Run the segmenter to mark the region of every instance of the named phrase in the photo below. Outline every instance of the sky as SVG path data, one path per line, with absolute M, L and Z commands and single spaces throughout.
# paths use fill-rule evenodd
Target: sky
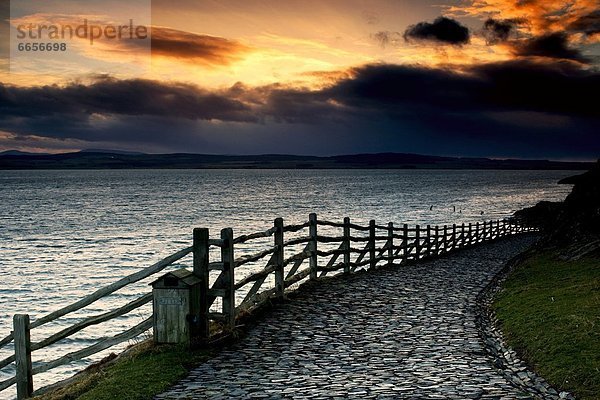
M 100 148 L 154 153 L 267 154 L 274 153 L 316 155 L 397 152 L 453 156 L 571 160 L 593 160 L 600 157 L 600 119 L 598 95 L 600 91 L 600 0 L 294 0 L 278 1 L 254 0 L 129 0 L 62 0 L 56 1 L 0 0 L 0 120 L 0 151 L 12 149 L 34 152 L 63 152 Z M 18 46 L 38 42 L 67 45 L 65 51 L 21 51 Z M 112 37 L 116 27 L 128 25 L 148 35 Z M 85 20 L 90 34 L 65 38 L 64 27 L 78 28 Z M 50 25 L 62 29 L 63 37 L 51 36 Z M 104 32 L 90 40 L 92 25 Z

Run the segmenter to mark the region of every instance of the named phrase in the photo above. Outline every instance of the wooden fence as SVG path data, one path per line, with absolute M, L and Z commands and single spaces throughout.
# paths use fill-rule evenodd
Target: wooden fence
M 310 214 L 308 222 L 296 225 L 284 225 L 283 218 L 277 218 L 272 228 L 261 232 L 235 237 L 231 228 L 221 230 L 219 239 L 211 239 L 207 228 L 196 228 L 193 233 L 193 245 L 177 252 L 149 267 L 102 288 L 74 303 L 31 322 L 27 314 L 14 315 L 14 331 L 0 341 L 0 348 L 14 341 L 14 354 L 0 361 L 0 370 L 15 362 L 15 376 L 0 383 L 0 392 L 16 384 L 17 398 L 22 399 L 45 392 L 49 387 L 33 390 L 32 376 L 89 356 L 136 337 L 152 328 L 153 320 L 152 316 L 131 328 L 110 338 L 102 339 L 90 346 L 32 367 L 31 353 L 63 340 L 86 328 L 124 315 L 152 301 L 152 293 L 147 293 L 117 309 L 82 319 L 76 323 L 36 343 L 30 341 L 30 331 L 83 308 L 124 287 L 156 274 L 188 255 L 193 253 L 193 272 L 201 278 L 200 310 L 198 317 L 200 339 L 208 339 L 210 325 L 217 323 L 226 331 L 234 328 L 237 317 L 275 299 L 284 299 L 285 293 L 303 282 L 334 273 L 350 274 L 358 270 L 407 264 L 506 236 L 536 230 L 508 220 L 500 220 L 471 224 L 435 226 L 379 225 L 372 219 L 367 227 L 352 223 L 349 217 L 338 223 L 318 219 L 316 214 Z M 235 258 L 235 247 L 263 240 L 273 240 L 266 248 L 249 255 Z M 267 259 L 265 266 L 236 281 L 235 271 L 247 264 L 263 262 Z M 209 256 L 213 247 L 220 250 L 219 260 L 211 261 Z M 212 270 L 219 274 L 216 279 L 209 279 Z M 236 305 L 236 293 L 241 295 Z M 293 233 L 294 238 L 285 238 Z

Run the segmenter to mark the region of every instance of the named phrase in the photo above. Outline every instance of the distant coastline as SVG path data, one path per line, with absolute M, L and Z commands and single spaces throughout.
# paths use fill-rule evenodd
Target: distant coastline
M 458 157 L 447 157 L 402 153 L 383 153 L 323 156 L 280 155 L 276 154 L 258 155 L 217 155 L 180 153 L 172 154 L 150 154 L 103 150 L 89 150 L 80 152 L 56 154 L 39 154 L 10 151 L 0 153 L 0 170 L 75 169 L 478 169 L 501 170 L 586 170 L 593 166 L 593 162 L 567 162 L 543 160 L 499 159 Z

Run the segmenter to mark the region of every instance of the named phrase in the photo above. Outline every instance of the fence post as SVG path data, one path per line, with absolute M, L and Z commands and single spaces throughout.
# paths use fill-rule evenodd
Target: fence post
M 317 270 L 318 266 L 317 261 L 317 214 L 312 212 L 309 216 L 309 223 L 310 249 L 311 255 L 309 260 L 310 272 L 310 279 L 313 280 L 317 278 Z
M 376 267 L 375 252 L 376 254 L 375 247 L 375 236 L 376 232 L 375 227 L 375 220 L 370 220 L 369 225 L 369 249 L 370 265 L 370 269 L 374 269 Z
M 209 278 L 209 230 L 205 228 L 195 228 L 193 231 L 193 273 L 201 279 L 200 297 L 199 302 L 198 329 L 197 336 L 202 340 L 209 338 L 209 320 L 208 316 L 209 312 L 208 302 Z
M 33 390 L 32 368 L 31 355 L 30 328 L 29 314 L 17 314 L 13 316 L 14 339 L 14 344 L 16 371 L 16 379 L 17 399 L 21 400 L 31 397 Z
M 452 228 L 451 243 L 451 250 L 455 250 L 457 246 L 456 239 L 456 224 L 453 224 Z
M 443 228 L 443 242 L 442 240 L 443 248 L 443 253 L 447 253 L 448 251 L 448 229 L 447 225 L 444 225 Z
M 275 280 L 276 296 L 281 299 L 283 299 L 285 286 L 284 283 L 284 270 L 283 266 L 284 256 L 284 245 L 283 218 L 276 218 L 274 222 L 275 231 L 274 236 L 274 244 L 276 249 L 274 259 L 276 267 L 275 272 Z
M 426 251 L 426 255 L 427 257 L 431 256 L 432 248 L 432 243 L 431 226 L 429 225 L 427 225 L 427 234 Z
M 500 225 L 501 223 L 499 219 L 497 220 L 496 229 L 496 233 L 495 238 L 498 239 L 500 238 L 500 228 L 501 230 Z
M 420 227 L 421 226 L 417 225 L 415 227 L 415 248 L 416 252 L 415 259 L 418 260 L 420 259 L 421 252 L 420 235 Z
M 388 266 L 392 266 L 393 264 L 394 252 L 394 232 L 393 223 L 389 221 L 388 226 L 388 253 L 387 251 L 388 259 Z
M 464 248 L 466 244 L 466 233 L 465 229 L 466 227 L 465 223 L 462 223 L 461 228 L 461 238 L 459 248 Z
M 409 235 L 408 228 L 408 224 L 404 224 L 403 227 L 403 245 L 402 243 L 403 249 L 403 258 L 405 263 L 408 262 L 408 256 L 409 258 L 408 251 L 408 245 Z
M 435 228 L 435 256 L 438 256 L 440 252 L 440 241 L 439 230 L 439 226 L 436 225 Z
M 225 329 L 232 330 L 235 326 L 235 303 L 234 258 L 233 235 L 233 230 L 230 228 L 221 229 L 221 238 L 224 242 L 221 251 L 221 258 L 223 265 L 223 269 L 222 273 L 224 278 L 225 294 L 222 300 L 222 311 L 225 318 Z
M 480 237 L 480 228 L 479 230 L 480 225 L 478 221 L 476 224 L 475 231 L 475 236 L 474 234 L 475 240 L 475 244 L 479 243 Z
M 345 216 L 344 221 L 343 234 L 344 252 L 343 254 L 344 270 L 345 275 L 350 273 L 350 218 Z
M 468 238 L 467 246 L 473 245 L 472 244 L 473 237 L 472 232 L 472 223 L 469 223 L 468 226 L 468 234 L 467 238 Z

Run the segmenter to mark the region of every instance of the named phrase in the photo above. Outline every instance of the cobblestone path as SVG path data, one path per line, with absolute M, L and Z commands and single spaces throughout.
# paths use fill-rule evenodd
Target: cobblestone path
M 526 249 L 534 239 L 522 235 L 470 249 L 416 265 L 385 269 L 339 278 L 313 286 L 269 313 L 251 329 L 242 340 L 191 372 L 189 376 L 156 398 L 201 399 L 263 398 L 324 399 L 329 398 L 378 399 L 530 399 L 495 370 L 484 350 L 475 323 L 475 297 L 511 257 Z

